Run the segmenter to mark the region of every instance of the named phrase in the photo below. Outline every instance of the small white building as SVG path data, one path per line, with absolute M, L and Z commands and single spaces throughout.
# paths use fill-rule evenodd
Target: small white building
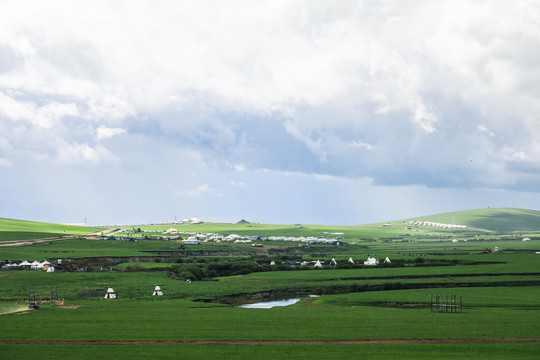
M 317 260 L 314 266 L 316 268 L 322 268 L 323 266 L 320 260 Z

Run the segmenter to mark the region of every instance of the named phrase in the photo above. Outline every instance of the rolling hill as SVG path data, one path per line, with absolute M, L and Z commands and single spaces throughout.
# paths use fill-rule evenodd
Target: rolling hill
M 406 221 L 413 220 L 411 221 L 419 220 L 436 222 L 450 224 L 466 225 L 470 228 L 480 229 L 497 232 L 530 231 L 540 231 L 540 211 L 514 208 L 488 208 L 486 209 L 479 209 L 451 212 L 414 218 L 404 220 Z
M 401 220 L 391 221 L 392 225 L 399 225 L 406 221 L 414 221 L 419 220 L 450 224 L 465 225 L 470 229 L 484 230 L 495 232 L 540 231 L 540 211 L 512 208 L 487 208 L 443 213 Z M 355 226 L 337 226 L 315 225 L 297 226 L 291 225 L 249 224 L 228 224 L 206 223 L 199 225 L 182 225 L 179 229 L 183 231 L 228 233 L 226 232 L 234 232 L 241 235 L 260 234 L 264 236 L 278 235 L 293 236 L 317 236 L 323 234 L 341 234 L 345 231 L 348 238 L 377 238 L 386 236 L 402 234 L 405 230 L 399 226 L 386 227 L 382 233 L 381 223 Z M 84 235 L 102 229 L 80 226 L 66 225 L 38 222 L 0 218 L 0 241 L 22 240 L 54 237 L 68 235 Z M 156 231 L 164 231 L 170 225 L 154 226 L 141 226 L 141 228 Z M 427 226 L 425 231 L 431 231 Z
M 82 226 L 65 225 L 50 223 L 38 222 L 12 219 L 4 218 L 0 218 L 0 241 L 21 240 L 41 238 L 47 238 L 68 235 L 88 234 L 99 229 Z

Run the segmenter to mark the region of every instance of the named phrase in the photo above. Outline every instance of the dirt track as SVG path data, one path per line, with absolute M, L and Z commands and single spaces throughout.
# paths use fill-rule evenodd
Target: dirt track
M 521 342 L 540 342 L 540 338 L 452 338 L 450 339 L 361 339 L 339 340 L 0 340 L 0 344 L 23 345 L 155 345 L 159 344 L 198 345 L 268 345 L 291 344 L 307 345 L 314 344 L 345 345 L 344 344 L 356 345 L 373 344 L 440 344 L 471 343 L 498 343 Z

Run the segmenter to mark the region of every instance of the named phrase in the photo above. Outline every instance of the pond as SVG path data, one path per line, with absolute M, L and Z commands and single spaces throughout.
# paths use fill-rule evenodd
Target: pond
M 301 298 L 293 298 L 291 299 L 287 299 L 271 301 L 260 302 L 251 304 L 242 305 L 239 307 L 246 308 L 271 308 L 275 307 L 292 305 L 301 300 Z

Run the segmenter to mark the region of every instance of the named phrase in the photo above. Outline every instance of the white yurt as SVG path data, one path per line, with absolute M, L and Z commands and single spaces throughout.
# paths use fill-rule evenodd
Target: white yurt
M 104 297 L 106 299 L 113 299 L 117 298 L 117 294 L 113 289 L 112 287 L 109 287 Z
M 323 267 L 322 263 L 319 261 L 321 260 L 317 260 L 317 261 L 314 266 L 314 267 L 321 268 Z
M 349 263 L 354 264 L 354 261 L 351 256 L 348 261 Z
M 371 266 L 380 264 L 379 263 L 379 261 L 375 258 L 368 257 L 368 258 L 365 262 L 364 260 L 364 265 L 369 265 Z
M 153 296 L 162 296 L 163 294 L 163 293 L 159 285 L 156 285 L 153 293 Z
M 384 263 L 391 263 L 390 259 L 388 258 L 390 257 L 386 257 L 384 261 Z
M 332 259 L 329 264 L 331 266 L 336 266 L 337 264 L 336 260 L 334 259 L 336 258 L 332 258 Z
M 55 272 L 55 268 L 52 266 L 48 266 L 47 270 L 45 271 L 49 273 L 51 272 Z

